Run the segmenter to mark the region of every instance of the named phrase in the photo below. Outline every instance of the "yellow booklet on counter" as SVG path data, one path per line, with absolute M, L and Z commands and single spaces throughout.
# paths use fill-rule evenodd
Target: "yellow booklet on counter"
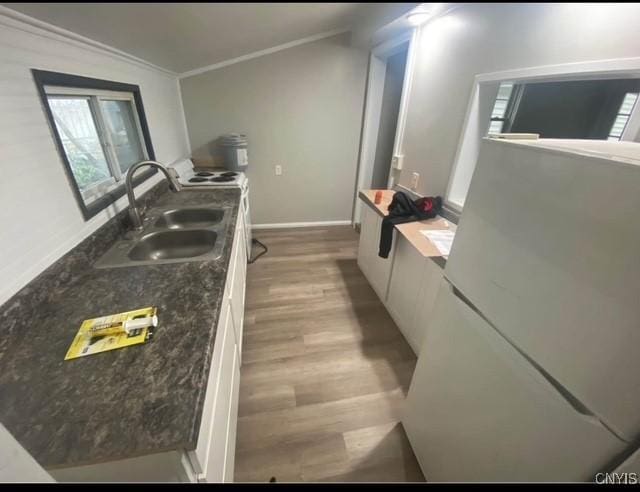
M 151 336 L 157 320 L 155 307 L 147 307 L 141 309 L 85 320 L 80 327 L 66 355 L 65 360 L 73 359 L 107 351 L 147 342 Z M 145 323 L 131 321 L 144 319 L 154 320 L 154 324 L 140 328 L 130 329 L 126 327 Z

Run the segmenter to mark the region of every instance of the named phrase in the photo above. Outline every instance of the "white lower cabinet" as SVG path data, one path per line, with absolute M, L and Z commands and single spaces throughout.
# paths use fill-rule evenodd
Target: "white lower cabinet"
M 443 269 L 430 258 L 425 258 L 425 262 L 423 274 L 418 297 L 417 308 L 409 337 L 410 337 L 410 344 L 413 348 L 416 355 L 419 355 L 430 326 L 440 283 L 443 279 Z
M 382 217 L 366 204 L 363 209 L 358 254 L 358 265 L 382 301 L 415 353 L 419 354 L 425 332 L 427 331 L 439 284 L 443 276 L 443 269 L 430 258 L 424 256 L 403 236 L 394 229 L 392 247 L 387 259 L 380 258 L 378 254 Z
M 233 379 L 231 387 L 232 392 L 231 397 L 231 403 L 229 409 L 229 425 L 227 431 L 225 465 L 223 480 L 225 482 L 233 482 L 234 475 L 235 455 L 237 421 L 239 398 L 240 359 L 237 355 L 234 359 L 233 370 Z
M 415 353 L 418 355 L 428 325 L 438 289 L 439 284 L 443 276 L 441 268 L 431 259 L 423 256 L 408 240 L 399 234 L 396 240 L 394 257 L 385 306 Z
M 202 422 L 198 445 L 202 440 L 202 446 L 196 447 L 196 456 L 199 464 L 204 465 L 199 476 L 199 481 L 214 482 L 222 482 L 224 478 L 227 449 L 227 437 L 231 419 L 235 420 L 235 416 L 230 415 L 231 402 L 234 380 L 234 365 L 237 360 L 237 351 L 233 326 L 233 317 L 228 303 L 225 324 L 223 328 L 222 339 L 217 338 L 216 343 L 221 342 L 222 347 L 216 384 L 211 396 L 208 392 L 205 398 L 205 407 L 211 406 L 213 410 L 211 414 L 211 422 Z
M 363 209 L 358 254 L 358 265 L 374 290 L 383 302 L 386 300 L 389 281 L 394 255 L 394 243 L 387 259 L 378 257 L 380 236 L 382 223 L 382 217 L 368 206 L 364 206 Z M 396 242 L 397 231 L 393 230 L 393 243 Z
M 196 450 L 190 453 L 191 460 L 201 482 L 229 482 L 233 480 L 233 474 L 240 374 L 241 348 L 243 332 L 245 287 L 246 283 L 246 249 L 242 209 L 240 209 L 236 226 L 220 318 L 218 324 L 211 368 L 206 392 L 200 431 Z

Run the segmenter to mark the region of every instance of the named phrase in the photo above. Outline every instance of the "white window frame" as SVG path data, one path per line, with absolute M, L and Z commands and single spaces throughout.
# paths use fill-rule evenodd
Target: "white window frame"
M 142 151 L 145 159 L 149 158 L 138 114 L 138 110 L 133 93 L 116 91 L 86 89 L 69 87 L 45 86 L 45 92 L 48 98 L 86 98 L 89 104 L 108 168 L 111 173 L 111 177 L 81 192 L 83 199 L 88 204 L 115 189 L 125 181 L 126 177 L 122 172 L 109 131 L 106 126 L 106 118 L 100 102 L 117 100 L 129 102 L 133 108 L 132 112 Z
M 387 188 L 393 188 L 399 176 L 399 172 L 402 168 L 403 152 L 402 148 L 408 111 L 413 69 L 415 63 L 418 29 L 410 28 L 394 37 L 375 46 L 370 52 L 360 152 L 356 182 L 356 189 L 352 219 L 352 224 L 361 223 L 362 203 L 358 198 L 358 191 L 370 187 L 373 174 L 381 111 L 387 63 L 387 59 L 406 48 L 407 54 L 403 83 L 395 134 Z
M 628 116 L 624 128 L 619 138 L 613 137 L 610 133 L 608 137 L 609 140 L 617 141 L 634 140 L 638 134 L 638 124 L 640 124 L 640 119 L 638 115 L 637 107 L 640 102 L 640 93 L 632 92 L 636 94 L 636 99 L 629 114 L 623 116 Z M 621 116 L 620 108 L 614 120 L 614 124 L 618 117 Z M 623 97 L 623 103 L 626 96 L 628 93 Z M 635 121 L 633 121 L 635 114 Z
M 500 81 L 510 81 L 517 83 L 580 80 L 611 78 L 640 78 L 640 58 L 624 58 L 543 66 L 503 71 L 476 75 L 474 82 L 456 152 L 445 196 L 445 205 L 459 213 L 462 212 L 468 189 L 478 156 L 482 139 L 486 137 L 487 127 Z M 621 140 L 633 140 L 637 138 L 640 127 L 639 105 L 637 103 Z

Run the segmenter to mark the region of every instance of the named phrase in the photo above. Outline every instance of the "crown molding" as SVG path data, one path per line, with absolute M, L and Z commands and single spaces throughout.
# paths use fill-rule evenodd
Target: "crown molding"
M 144 60 L 128 53 L 73 32 L 34 18 L 16 11 L 4 6 L 0 5 L 0 25 L 19 30 L 32 34 L 37 35 L 94 51 L 99 53 L 108 55 L 114 58 L 125 61 L 175 77 L 177 73 Z
M 352 29 L 348 27 L 343 27 L 333 30 L 327 31 L 303 38 L 269 48 L 257 51 L 244 55 L 192 70 L 179 74 L 177 78 L 182 79 L 190 77 L 249 60 L 301 45 L 309 43 L 348 32 Z

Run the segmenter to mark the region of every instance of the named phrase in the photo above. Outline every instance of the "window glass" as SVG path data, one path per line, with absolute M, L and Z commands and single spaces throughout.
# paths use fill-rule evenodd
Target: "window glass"
M 625 96 L 609 133 L 608 140 L 620 140 L 625 130 L 638 97 L 638 93 L 627 93 Z
M 111 180 L 112 176 L 100 140 L 88 98 L 63 98 L 49 97 L 49 103 L 60 138 L 78 186 L 82 192 L 100 183 Z
M 492 134 L 495 133 L 502 133 L 506 118 L 506 114 L 510 99 L 513 90 L 514 84 L 509 82 L 502 82 L 499 87 L 497 96 L 492 111 L 488 133 Z
M 537 133 L 542 138 L 613 140 L 625 140 L 624 133 L 634 107 L 640 87 L 640 79 L 603 79 L 547 82 L 533 82 L 517 85 L 518 90 L 512 91 L 508 100 L 497 98 L 491 120 L 495 119 L 496 114 L 503 117 L 504 124 L 503 131 L 517 133 Z M 508 115 L 500 114 L 505 107 Z
M 130 166 L 145 159 L 137 124 L 131 102 L 123 100 L 101 100 L 100 103 L 105 116 L 106 124 L 110 135 L 110 139 L 117 157 L 118 165 L 122 173 L 126 173 Z
M 125 187 L 126 173 L 134 163 L 147 159 L 155 160 L 139 86 L 78 75 L 32 69 L 32 74 L 43 106 L 44 114 L 48 122 L 70 184 L 83 216 L 86 221 L 112 204 L 126 193 Z M 133 181 L 135 186 L 151 177 L 157 170 L 146 169 L 136 175 Z

